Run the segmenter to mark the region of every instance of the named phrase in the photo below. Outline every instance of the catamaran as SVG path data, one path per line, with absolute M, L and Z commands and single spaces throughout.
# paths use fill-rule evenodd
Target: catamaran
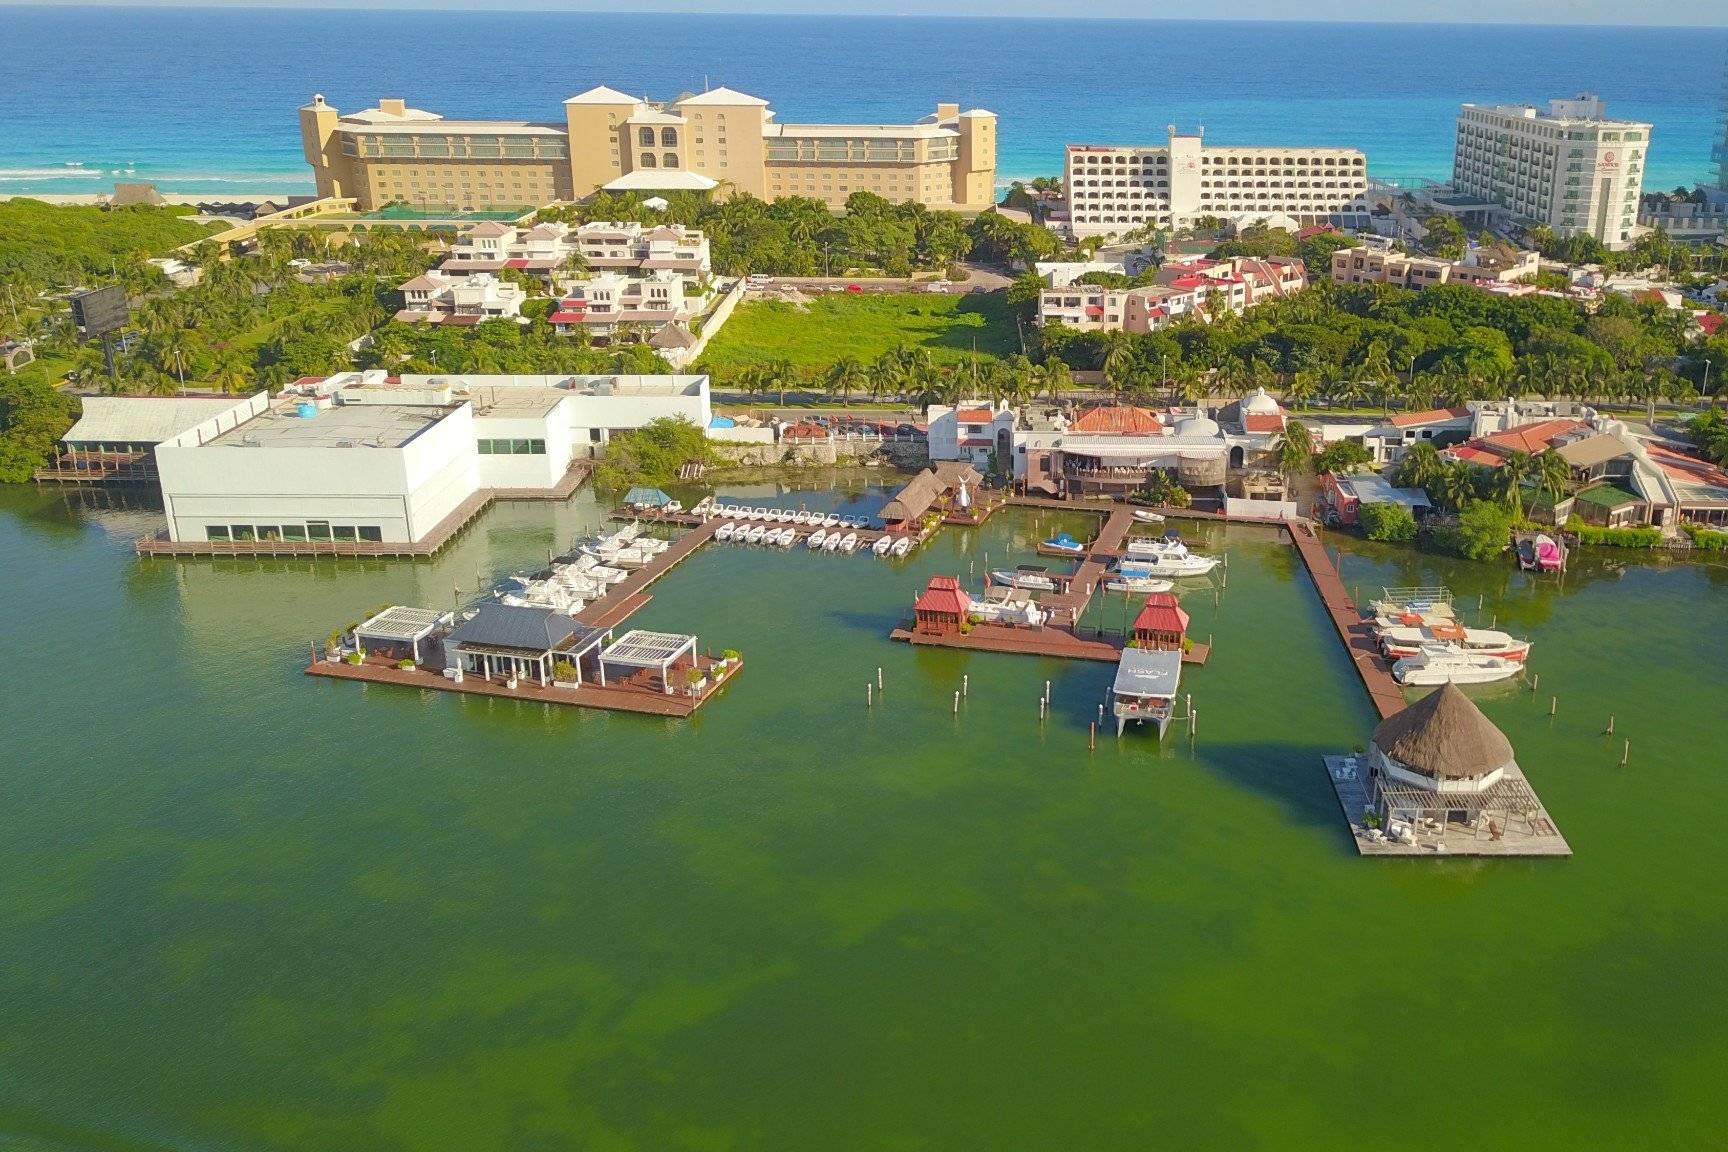
M 1518 676 L 1525 666 L 1520 662 L 1497 656 L 1472 654 L 1454 645 L 1444 644 L 1424 644 L 1415 655 L 1394 662 L 1392 673 L 1398 683 L 1410 686 L 1436 686 L 1447 683 L 1472 684 L 1496 682 Z

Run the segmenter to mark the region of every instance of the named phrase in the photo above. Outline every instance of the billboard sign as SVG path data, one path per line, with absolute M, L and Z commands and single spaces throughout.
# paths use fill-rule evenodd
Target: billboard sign
M 129 307 L 124 287 L 108 286 L 83 291 L 70 297 L 72 317 L 82 337 L 89 338 L 108 334 L 124 326 L 129 321 Z

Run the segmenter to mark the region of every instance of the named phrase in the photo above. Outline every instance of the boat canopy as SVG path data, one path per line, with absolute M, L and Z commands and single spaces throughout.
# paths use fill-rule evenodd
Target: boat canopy
M 626 505 L 634 507 L 665 507 L 671 503 L 671 497 L 659 488 L 633 487 L 627 491 L 624 501 Z
M 1113 687 L 1116 696 L 1174 698 L 1179 683 L 1181 654 L 1179 650 L 1163 650 L 1128 648 L 1123 651 Z

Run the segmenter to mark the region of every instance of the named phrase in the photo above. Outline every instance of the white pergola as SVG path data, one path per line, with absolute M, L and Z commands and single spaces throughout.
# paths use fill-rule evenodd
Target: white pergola
M 430 609 L 402 606 L 390 606 L 373 615 L 353 630 L 356 642 L 362 648 L 368 647 L 367 640 L 408 645 L 415 663 L 421 662 L 420 643 L 449 618 L 449 614 Z
M 665 694 L 673 694 L 669 670 L 687 652 L 694 664 L 696 657 L 697 636 L 657 632 L 637 629 L 627 632 L 601 654 L 602 671 L 609 665 L 626 669 L 657 669 L 660 673 Z

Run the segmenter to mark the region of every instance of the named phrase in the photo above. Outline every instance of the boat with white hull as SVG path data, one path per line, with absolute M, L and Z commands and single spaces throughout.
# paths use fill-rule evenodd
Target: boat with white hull
M 1380 632 L 1380 643 L 1383 653 L 1390 658 L 1398 659 L 1417 655 L 1426 644 L 1447 644 L 1455 646 L 1469 654 L 1495 656 L 1514 661 L 1525 661 L 1531 646 L 1530 642 L 1517 639 L 1502 631 L 1470 628 L 1451 624 L 1415 627 L 1389 627 Z
M 1392 673 L 1398 683 L 1408 686 L 1438 686 L 1446 683 L 1463 684 L 1492 683 L 1512 678 L 1523 672 L 1524 664 L 1500 657 L 1471 654 L 1453 645 L 1424 645 L 1416 655 L 1400 659 L 1394 663 Z
M 1147 594 L 1169 592 L 1175 587 L 1171 580 L 1136 573 L 1118 572 L 1105 579 L 1104 584 L 1105 591 L 1135 594 Z

